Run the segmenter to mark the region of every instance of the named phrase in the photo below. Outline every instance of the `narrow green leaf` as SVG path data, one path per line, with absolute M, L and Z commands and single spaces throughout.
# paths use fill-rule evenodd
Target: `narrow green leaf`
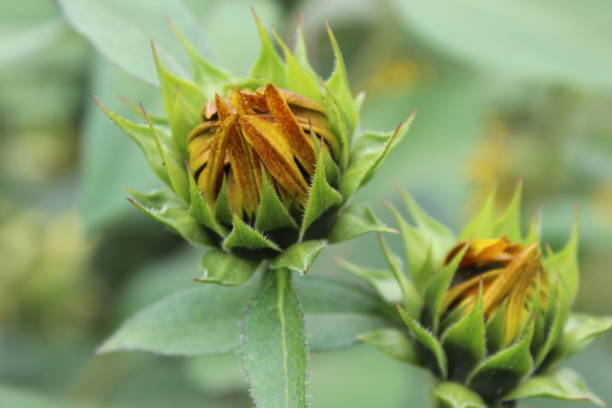
M 182 155 L 186 154 L 187 142 L 187 135 L 200 121 L 200 112 L 207 99 L 198 86 L 192 82 L 177 76 L 173 74 L 163 66 L 156 51 L 155 47 L 153 47 L 153 54 L 157 69 L 161 87 L 164 109 L 168 116 L 174 142 L 175 151 Z
M 559 343 L 552 352 L 550 357 L 547 359 L 546 364 L 551 365 L 561 360 L 576 354 L 581 351 L 591 343 L 594 339 L 603 334 L 612 328 L 612 317 L 595 316 L 584 314 L 572 314 L 566 326 L 565 331 Z
M 205 200 L 201 191 L 196 184 L 193 174 L 189 173 L 188 175 L 189 179 L 189 185 L 190 201 L 189 213 L 201 224 L 215 232 L 221 237 L 226 237 L 228 233 L 227 229 L 219 223 L 215 216 L 213 211 Z
M 342 260 L 338 260 L 339 265 L 351 272 L 371 287 L 388 303 L 397 303 L 402 302 L 403 298 L 402 290 L 396 278 L 388 271 L 362 267 L 341 259 Z
M 441 408 L 487 408 L 487 405 L 482 400 L 478 394 L 460 384 L 452 382 L 441 382 L 434 388 L 434 396 L 441 404 Z
M 433 370 L 435 373 L 445 379 L 448 372 L 448 362 L 442 346 L 434 335 L 423 327 L 409 316 L 404 309 L 398 306 L 399 313 L 405 323 L 413 335 L 418 346 L 416 351 L 420 361 L 426 366 Z
M 298 228 L 297 224 L 288 212 L 275 190 L 267 176 L 262 171 L 262 188 L 260 200 L 256 216 L 255 228 L 259 231 L 267 231 L 287 227 Z
M 200 267 L 201 277 L 193 280 L 202 283 L 212 283 L 227 286 L 236 286 L 241 285 L 251 279 L 251 278 L 256 271 L 258 266 L 257 262 L 247 260 L 217 249 L 211 249 L 202 256 Z
M 347 241 L 367 233 L 374 232 L 383 232 L 396 233 L 397 231 L 382 224 L 368 207 L 364 205 L 349 205 L 342 210 L 337 219 L 329 235 L 330 242 L 335 243 Z
M 577 294 L 579 285 L 579 272 L 577 259 L 579 227 L 577 220 L 570 237 L 565 247 L 560 251 L 544 258 L 543 263 L 546 270 L 554 276 L 558 277 L 569 303 L 572 304 Z
M 370 332 L 358 336 L 359 340 L 376 348 L 383 353 L 390 357 L 403 362 L 411 364 L 418 364 L 418 360 L 413 345 L 410 341 L 406 333 L 397 329 L 382 329 Z
M 286 88 L 299 94 L 312 99 L 317 102 L 322 103 L 322 93 L 321 86 L 316 76 L 301 65 L 277 32 L 273 31 L 275 37 L 277 42 L 283 51 L 285 57 L 287 73 L 287 79 Z
M 383 251 L 386 260 L 393 274 L 401 289 L 402 295 L 402 303 L 411 317 L 416 318 L 420 315 L 422 304 L 422 298 L 414 286 L 412 282 L 408 279 L 403 270 L 403 262 L 389 247 L 381 234 L 378 234 L 379 241 Z
M 489 193 L 484 203 L 476 215 L 468 224 L 460 234 L 460 240 L 464 240 L 486 238 L 490 238 L 494 237 L 495 213 L 495 208 L 496 186 L 494 186 Z
M 176 199 L 173 194 L 165 190 L 155 190 L 149 193 L 141 193 L 131 189 L 130 191 L 138 201 L 132 199 L 128 199 L 131 203 L 144 213 L 159 222 L 178 233 L 189 242 L 196 245 L 213 246 L 214 244 L 195 219 L 190 214 L 187 208 Z
M 382 163 L 386 159 L 390 152 L 403 138 L 409 129 L 414 119 L 414 112 L 405 121 L 392 132 L 367 132 L 361 135 L 356 144 L 351 155 L 348 167 L 342 178 L 340 185 L 340 191 L 342 195 L 346 199 L 350 198 L 355 192 L 369 181 Z
M 322 153 L 322 149 L 317 160 L 315 172 L 312 179 L 312 183 L 310 187 L 308 200 L 306 204 L 300 232 L 300 239 L 303 238 L 310 225 L 322 215 L 326 211 L 339 204 L 342 200 L 342 196 L 334 188 L 330 186 L 325 176 L 325 167 Z
M 278 245 L 248 225 L 238 216 L 234 216 L 232 221 L 233 227 L 230 233 L 223 242 L 223 248 L 227 249 L 238 248 L 269 249 L 280 251 Z
M 129 319 L 98 349 L 98 353 L 133 350 L 146 351 L 167 355 L 189 355 L 226 353 L 235 351 L 239 347 L 240 331 L 239 324 L 242 320 L 250 297 L 256 290 L 256 284 L 248 284 L 231 288 L 204 285 L 196 288 L 179 291 L 144 309 Z
M 606 404 L 589 390 L 585 382 L 577 373 L 570 369 L 564 368 L 547 374 L 534 377 L 521 384 L 510 393 L 503 398 L 508 401 L 530 398 L 548 398 L 567 401 L 588 401 L 605 408 Z
M 306 384 L 308 364 L 308 354 L 305 343 L 304 320 L 299 301 L 292 287 L 291 279 L 292 275 L 289 271 L 276 270 L 267 272 L 257 293 L 254 298 L 254 302 L 244 321 L 242 348 L 243 365 L 249 381 L 251 394 L 257 407 L 264 408 L 274 407 L 295 408 L 306 408 Z
M 114 113 L 104 105 L 96 98 L 96 102 L 108 117 L 129 136 L 138 144 L 152 169 L 158 178 L 169 186 L 171 185 L 161 156 L 158 147 L 156 139 L 151 129 L 148 125 L 137 124 Z
M 212 99 L 215 93 L 222 93 L 224 84 L 233 80 L 230 74 L 208 61 L 191 43 L 179 28 L 172 22 L 172 26 L 176 33 L 190 59 L 193 68 L 194 82 L 202 88 L 207 100 Z
M 340 48 L 330 26 L 326 23 L 327 32 L 334 53 L 335 63 L 334 69 L 330 77 L 327 82 L 327 87 L 336 100 L 348 124 L 349 135 L 356 130 L 358 123 L 358 113 L 352 95 L 349 84 L 345 65 Z
M 319 254 L 327 245 L 327 241 L 323 240 L 311 240 L 309 241 L 299 242 L 292 245 L 283 251 L 278 257 L 274 259 L 270 265 L 270 269 L 285 269 L 302 275 L 306 274 L 314 261 Z
M 530 329 L 516 342 L 512 345 L 493 355 L 481 363 L 472 373 L 468 379 L 470 388 L 474 390 L 487 401 L 493 401 L 502 397 L 517 386 L 531 371 L 533 367 L 533 361 L 530 352 L 530 345 L 533 335 L 534 325 L 532 324 Z
M 251 70 L 251 76 L 262 80 L 267 83 L 270 82 L 277 86 L 282 88 L 286 87 L 286 68 L 282 60 L 276 51 L 274 46 L 268 35 L 267 31 L 260 20 L 257 15 L 253 12 L 260 38 L 261 46 L 260 53 L 258 58 Z
M 454 381 L 463 382 L 480 361 L 485 357 L 486 347 L 485 319 L 482 304 L 482 290 L 480 290 L 476 305 L 473 309 L 457 322 L 446 330 L 442 337 L 442 345 L 447 355 L 449 366 L 449 379 Z
M 493 233 L 493 237 L 497 237 L 506 236 L 511 242 L 518 242 L 522 239 L 521 226 L 521 213 L 522 191 L 522 182 L 519 182 L 516 187 L 512 198 L 504 213 L 496 220 Z

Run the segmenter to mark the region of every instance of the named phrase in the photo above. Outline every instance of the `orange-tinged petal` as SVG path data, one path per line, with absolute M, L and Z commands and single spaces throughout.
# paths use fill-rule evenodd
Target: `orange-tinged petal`
M 295 106 L 319 112 L 324 114 L 325 110 L 324 107 L 319 104 L 311 99 L 290 91 L 280 88 L 276 88 L 280 91 L 291 108 Z M 257 94 L 264 95 L 266 91 L 266 87 L 261 87 L 256 90 Z
M 311 139 L 305 134 L 278 88 L 272 84 L 268 84 L 264 95 L 268 109 L 276 120 L 277 124 L 288 142 L 289 145 L 300 163 L 310 175 L 314 172 L 316 160 L 316 156 L 314 146 Z
M 285 143 L 282 135 L 275 125 L 259 117 L 255 116 L 246 115 L 239 118 L 240 123 L 244 136 L 259 158 L 264 166 L 276 181 L 293 194 L 297 196 L 300 201 L 305 200 L 308 192 L 308 186 L 294 160 L 289 147 Z
M 243 138 L 241 133 L 238 128 L 233 126 L 228 137 L 228 152 L 232 173 L 236 186 L 240 190 L 241 198 L 241 209 L 235 213 L 241 215 L 243 209 L 249 216 L 253 215 L 257 209 L 259 197 L 252 159 L 252 155 L 249 151 L 250 147 Z
M 211 134 L 207 134 L 205 135 L 201 135 L 195 138 L 190 142 L 188 146 L 189 162 L 189 167 L 191 172 L 195 174 L 200 171 L 203 166 L 207 163 L 210 153 L 210 148 L 214 141 L 214 136 Z
M 477 292 L 480 282 L 487 283 L 492 281 L 498 277 L 503 273 L 504 269 L 495 269 L 484 273 L 469 280 L 456 285 L 449 289 L 445 296 L 443 310 L 447 309 L 458 300 L 472 294 L 472 291 Z
M 222 184 L 226 157 L 227 141 L 230 131 L 236 122 L 237 116 L 233 114 L 223 120 L 214 136 L 214 140 L 211 146 L 208 162 L 198 181 L 198 185 L 206 199 L 213 203 L 216 201 L 217 196 Z

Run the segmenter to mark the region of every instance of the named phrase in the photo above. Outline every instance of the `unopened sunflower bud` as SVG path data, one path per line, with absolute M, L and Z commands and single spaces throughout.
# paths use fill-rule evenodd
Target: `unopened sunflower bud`
M 565 248 L 555 253 L 549 250 L 542 253 L 539 241 L 537 219 L 532 222 L 526 235 L 521 234 L 520 205 L 521 191 L 518 187 L 514 198 L 504 213 L 497 217 L 494 210 L 494 192 L 490 195 L 482 209 L 457 237 L 443 225 L 426 214 L 406 192 L 404 197 L 414 224 L 408 223 L 395 208 L 391 208 L 403 234 L 411 280 L 402 272 L 400 260 L 380 238 L 390 268 L 398 283 L 396 287 L 379 281 L 385 278 L 348 263 L 349 268 L 379 291 L 382 298 L 397 304 L 407 329 L 401 334 L 376 332 L 362 335 L 363 340 L 388 354 L 428 368 L 441 382 L 434 392 L 442 407 L 476 406 L 489 407 L 514 406 L 514 400 L 531 397 L 549 397 L 567 400 L 589 400 L 599 404 L 599 399 L 590 393 L 578 375 L 568 370 L 555 370 L 556 363 L 586 346 L 589 340 L 612 327 L 612 319 L 570 314 L 570 307 L 576 295 L 578 283 L 577 248 L 577 234 L 576 229 Z
M 133 192 L 133 203 L 144 212 L 179 233 L 191 243 L 213 247 L 202 259 L 202 281 L 231 285 L 239 284 L 249 279 L 262 258 L 272 259 L 268 267 L 304 272 L 327 242 L 341 242 L 371 231 L 385 232 L 390 230 L 378 222 L 368 208 L 349 204 L 351 196 L 370 180 L 390 151 L 406 133 L 412 117 L 391 132 L 358 132 L 358 108 L 361 98 L 354 99 L 349 88 L 344 61 L 332 32 L 328 31 L 335 57 L 335 69 L 327 82 L 320 79 L 308 64 L 301 28 L 297 30 L 299 55 L 294 55 L 279 36 L 275 37 L 285 57 L 283 62 L 262 24 L 256 19 L 261 41 L 261 52 L 248 78 L 236 78 L 207 61 L 177 30 L 193 65 L 194 79 L 179 78 L 166 69 L 154 51 L 166 117 L 157 117 L 141 111 L 146 123 L 138 124 L 120 117 L 103 106 L 103 111 L 139 144 L 156 175 L 166 184 L 167 188 L 150 193 Z

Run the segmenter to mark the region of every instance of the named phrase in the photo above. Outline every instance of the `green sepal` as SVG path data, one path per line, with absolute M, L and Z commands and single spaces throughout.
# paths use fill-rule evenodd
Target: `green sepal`
M 194 178 L 192 174 L 188 172 L 189 182 L 190 204 L 189 211 L 192 216 L 201 224 L 210 229 L 222 237 L 226 237 L 228 233 L 227 229 L 217 221 L 214 212 L 204 198 L 201 191 L 197 186 Z
M 181 42 L 191 62 L 193 70 L 193 81 L 202 88 L 205 95 L 208 99 L 212 98 L 214 94 L 223 92 L 223 84 L 233 81 L 230 74 L 208 61 L 192 44 L 178 27 L 172 23 L 172 26 L 177 36 Z
M 578 353 L 590 344 L 594 339 L 603 334 L 612 328 L 612 317 L 595 316 L 584 314 L 572 314 L 565 328 L 565 332 L 557 345 L 545 361 L 544 365 L 549 366 Z
M 277 244 L 267 238 L 259 232 L 248 225 L 238 216 L 234 216 L 232 222 L 233 227 L 229 235 L 224 240 L 222 244 L 223 248 L 229 250 L 233 248 L 264 249 L 272 249 L 277 251 L 281 251 Z
M 159 77 L 162 94 L 162 98 L 165 112 L 167 113 L 176 152 L 183 156 L 187 150 L 187 136 L 190 132 L 200 121 L 200 111 L 206 100 L 205 96 L 197 85 L 192 82 L 179 77 L 173 74 L 164 67 L 161 62 L 154 46 L 153 49 L 153 54 Z
M 485 320 L 482 302 L 483 293 L 481 287 L 475 307 L 468 313 L 458 321 L 447 329 L 442 337 L 442 345 L 448 358 L 449 368 L 449 379 L 454 381 L 463 382 L 480 361 L 484 358 L 486 351 L 486 343 Z
M 264 172 L 262 172 L 262 187 L 260 199 L 255 220 L 255 228 L 260 231 L 266 231 L 288 227 L 298 229 L 297 224 L 288 212 L 286 207 L 281 200 L 275 190 L 270 181 Z
M 340 107 L 342 114 L 345 118 L 348 125 L 349 134 L 353 133 L 357 127 L 358 123 L 358 112 L 350 88 L 344 60 L 336 39 L 329 25 L 330 24 L 326 24 L 327 32 L 334 54 L 335 64 L 334 69 L 330 77 L 326 82 L 326 86 Z
M 165 138 L 160 137 L 147 113 L 143 109 L 143 112 L 147 121 L 151 132 L 156 140 L 158 149 L 170 181 L 170 185 L 176 195 L 189 204 L 190 196 L 188 175 L 184 168 L 181 164 L 175 150 L 168 146 L 164 141 Z
M 309 62 L 307 49 L 305 40 L 304 36 L 303 21 L 299 17 L 296 25 L 295 42 L 295 57 L 301 66 L 303 68 L 316 78 L 317 76 L 314 70 Z
M 289 48 L 285 43 L 277 32 L 273 30 L 273 33 L 277 42 L 280 46 L 285 56 L 287 79 L 286 88 L 292 91 L 309 98 L 319 103 L 322 103 L 322 95 L 321 86 L 316 75 L 301 65 L 291 52 Z
M 429 281 L 426 287 L 425 292 L 424 311 L 422 320 L 426 326 L 432 329 L 434 333 L 437 333 L 440 325 L 440 321 L 443 310 L 445 295 L 451 284 L 452 280 L 457 268 L 467 249 L 465 246 L 462 250 L 457 253 L 453 259 L 433 276 Z
M 590 391 L 585 382 L 577 373 L 572 370 L 567 368 L 563 368 L 547 374 L 534 377 L 521 384 L 517 387 L 509 394 L 504 397 L 505 400 L 511 401 L 528 398 L 547 398 L 568 401 L 588 401 L 600 406 L 605 407 L 605 403 Z
M 505 236 L 512 242 L 520 242 L 522 238 L 521 227 L 521 211 L 522 189 L 522 182 L 519 182 L 516 187 L 512 198 L 503 214 L 495 221 L 494 228 L 493 237 L 500 237 Z
M 418 365 L 418 361 L 414 347 L 404 331 L 390 328 L 388 329 L 381 329 L 359 335 L 357 339 L 374 347 L 386 355 L 401 362 Z
M 407 120 L 402 123 L 392 132 L 367 132 L 361 135 L 356 144 L 352 152 L 348 166 L 342 178 L 340 185 L 340 191 L 345 200 L 351 197 L 357 190 L 365 185 L 372 177 L 393 148 L 401 141 L 409 129 L 414 119 L 414 113 L 412 113 Z
M 211 246 L 215 246 L 210 238 L 204 231 L 195 218 L 191 216 L 185 205 L 177 200 L 174 194 L 166 190 L 159 189 L 148 193 L 144 193 L 133 190 L 128 190 L 137 200 L 128 198 L 129 201 L 145 214 L 175 231 L 189 242 L 196 245 Z
M 495 215 L 495 209 L 496 185 L 491 190 L 482 206 L 476 215 L 467 225 L 461 233 L 459 237 L 461 241 L 477 238 L 477 239 L 494 237 Z
M 388 303 L 397 303 L 402 302 L 403 298 L 402 290 L 396 278 L 386 270 L 381 270 L 369 268 L 365 268 L 354 264 L 342 259 L 338 260 L 339 265 L 352 273 L 371 287 Z
M 170 181 L 164 165 L 163 160 L 159 152 L 157 141 L 149 126 L 135 123 L 116 114 L 104 105 L 96 97 L 95 101 L 108 117 L 129 136 L 137 143 L 157 177 L 167 185 L 170 186 Z
M 504 339 L 505 327 L 505 319 L 508 300 L 506 298 L 494 313 L 492 317 L 488 321 L 486 326 L 487 348 L 489 353 L 495 353 L 501 350 Z
M 578 245 L 579 225 L 576 221 L 570 237 L 564 248 L 557 253 L 551 254 L 543 259 L 543 266 L 552 276 L 559 279 L 564 292 L 563 295 L 567 297 L 569 304 L 572 304 L 577 294 L 579 283 L 579 273 L 577 257 Z
M 533 322 L 525 334 L 515 343 L 484 360 L 471 374 L 468 379 L 468 385 L 487 401 L 493 401 L 497 400 L 505 395 L 513 389 L 530 373 L 533 367 L 533 362 L 530 351 L 530 345 L 533 335 L 534 327 Z
M 196 282 L 203 283 L 211 283 L 226 286 L 237 286 L 249 281 L 258 268 L 258 263 L 253 261 L 249 261 L 218 249 L 211 249 L 205 253 L 201 259 L 200 267 L 201 277 L 193 280 Z
M 261 44 L 260 53 L 257 60 L 251 70 L 250 76 L 263 80 L 266 82 L 270 82 L 279 87 L 284 88 L 286 87 L 286 67 L 277 52 L 265 28 L 257 15 L 253 12 L 259 35 Z
M 324 85 L 323 101 L 322 101 L 330 127 L 334 134 L 338 136 L 340 146 L 339 165 L 342 170 L 346 169 L 349 163 L 351 147 L 351 134 L 350 134 L 344 117 L 338 102 L 330 92 L 328 88 Z M 349 198 L 346 195 L 345 200 Z
M 323 240 L 308 240 L 310 241 L 298 242 L 283 250 L 281 254 L 271 262 L 270 267 L 272 269 L 285 269 L 302 275 L 306 274 L 314 261 L 319 254 L 327 244 L 327 241 Z
M 411 317 L 416 318 L 419 316 L 423 305 L 422 299 L 419 293 L 414 286 L 412 282 L 408 279 L 403 270 L 403 262 L 389 247 L 381 234 L 378 234 L 378 238 L 386 260 L 396 280 L 400 287 L 402 294 L 402 303 Z
M 541 217 L 542 213 L 539 209 L 531 218 L 528 228 L 527 233 L 524 240 L 524 244 L 527 246 L 540 241 L 541 233 Z
M 220 223 L 227 225 L 231 225 L 232 223 L 233 217 L 230 205 L 227 189 L 227 178 L 224 177 L 222 183 L 215 205 L 214 210 L 215 216 Z
M 435 386 L 433 393 L 435 398 L 440 404 L 440 408 L 487 408 L 487 406 L 482 400 L 478 394 L 460 384 L 452 382 L 442 382 Z
M 416 344 L 416 353 L 421 363 L 432 370 L 437 377 L 446 378 L 448 370 L 448 366 L 447 359 L 441 344 L 435 336 L 407 314 L 407 313 L 402 307 L 398 306 L 400 315 L 414 337 Z
M 545 322 L 549 327 L 544 327 L 546 336 L 543 345 L 536 350 L 535 359 L 536 367 L 539 367 L 553 348 L 557 345 L 561 338 L 570 313 L 570 307 L 567 300 L 558 289 L 552 291 L 551 289 L 549 304 L 547 310 Z
M 327 181 L 325 173 L 325 163 L 323 159 L 322 149 L 319 155 L 309 191 L 308 199 L 306 203 L 299 236 L 301 240 L 312 223 L 320 217 L 324 212 L 337 205 L 342 201 L 342 197 L 339 192 L 332 187 Z
M 371 209 L 364 205 L 349 205 L 341 211 L 333 227 L 328 235 L 330 243 L 337 243 L 350 240 L 370 232 L 389 233 L 396 233 L 397 231 L 381 223 L 374 214 Z

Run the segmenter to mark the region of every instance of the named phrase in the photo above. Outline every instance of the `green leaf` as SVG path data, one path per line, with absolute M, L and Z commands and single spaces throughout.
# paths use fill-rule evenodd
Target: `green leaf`
M 83 0 L 79 1 L 61 0 L 59 3 L 68 22 L 91 43 L 102 55 L 127 72 L 151 84 L 158 84 L 155 68 L 147 46 L 152 40 L 156 43 L 160 54 L 172 69 L 183 74 L 185 73 L 180 47 L 168 23 L 169 18 L 188 33 L 190 38 L 201 38 L 201 33 L 197 21 L 180 0 L 161 0 L 154 3 L 144 0 L 136 0 L 128 2 L 114 0 Z M 142 18 L 142 10 L 146 10 L 147 18 Z
M 487 405 L 482 400 L 479 395 L 475 393 L 471 390 L 457 383 L 451 382 L 441 382 L 434 388 L 434 395 L 437 400 L 441 402 L 441 408 L 487 408 Z
M 357 127 L 358 123 L 358 117 L 357 108 L 353 99 L 349 84 L 344 60 L 338 44 L 329 24 L 326 24 L 327 32 L 334 54 L 335 65 L 332 73 L 326 84 L 327 88 L 338 104 L 348 124 L 348 129 L 349 135 L 353 133 Z
M 270 265 L 270 269 L 285 269 L 302 275 L 306 274 L 314 261 L 319 254 L 327 245 L 327 241 L 323 240 L 311 240 L 309 241 L 299 242 L 292 245 L 283 251 L 278 257 L 274 259 Z
M 236 248 L 269 249 L 280 251 L 279 246 L 248 225 L 238 216 L 234 216 L 232 221 L 233 227 L 230 233 L 223 242 L 223 248 L 229 249 Z
M 195 219 L 190 214 L 188 210 L 184 205 L 177 201 L 173 194 L 165 190 L 155 190 L 148 193 L 141 193 L 131 189 L 130 191 L 138 201 L 131 199 L 127 199 L 137 208 L 147 215 L 178 233 L 189 242 L 193 244 L 207 246 L 213 246 L 214 244 Z
M 480 290 L 477 302 L 474 308 L 457 322 L 447 329 L 442 338 L 442 345 L 447 355 L 449 367 L 449 379 L 454 381 L 463 382 L 475 367 L 485 357 L 486 347 L 485 318 L 482 303 L 482 290 Z
M 338 260 L 339 265 L 351 272 L 370 286 L 388 303 L 398 303 L 403 301 L 403 295 L 402 290 L 396 278 L 388 271 L 362 267 L 341 259 L 342 260 Z
M 288 47 L 276 31 L 274 31 L 274 35 L 284 54 L 287 68 L 287 81 L 286 88 L 301 95 L 305 96 L 317 102 L 322 103 L 322 93 L 321 86 L 316 75 L 301 65 L 293 55 Z
M 329 239 L 331 243 L 336 243 L 350 240 L 370 232 L 386 232 L 393 233 L 397 231 L 382 224 L 368 207 L 364 205 L 349 205 L 341 211 L 332 229 L 329 234 Z
M 205 58 L 193 45 L 178 27 L 173 23 L 171 24 L 189 57 L 193 68 L 193 81 L 202 88 L 207 100 L 211 100 L 215 93 L 222 93 L 224 84 L 233 80 L 230 74 L 214 65 Z
M 200 112 L 206 101 L 206 97 L 195 83 L 177 76 L 173 74 L 163 66 L 160 60 L 155 47 L 153 47 L 153 56 L 158 72 L 161 87 L 164 109 L 168 117 L 174 142 L 174 151 L 180 154 L 185 154 L 187 150 L 187 136 L 191 131 L 200 121 Z
M 202 283 L 212 283 L 227 286 L 236 286 L 241 285 L 251 279 L 251 278 L 256 271 L 258 266 L 257 262 L 250 261 L 217 249 L 211 249 L 202 256 L 200 267 L 201 277 L 193 280 Z
M 533 367 L 533 361 L 530 352 L 530 345 L 533 335 L 534 325 L 532 324 L 528 332 L 523 335 L 524 336 L 512 345 L 491 356 L 481 363 L 472 373 L 468 379 L 469 386 L 486 400 L 492 401 L 502 397 L 517 386 L 531 371 Z
M 430 332 L 423 327 L 415 320 L 409 316 L 403 308 L 398 307 L 401 316 L 413 335 L 418 346 L 416 351 L 420 361 L 437 375 L 446 378 L 448 371 L 448 362 L 442 346 L 436 337 Z
M 259 289 L 254 298 L 254 302 L 244 321 L 242 348 L 243 365 L 249 381 L 251 394 L 257 407 L 266 408 L 270 407 L 301 408 L 306 407 L 306 384 L 308 364 L 308 354 L 305 343 L 304 320 L 299 301 L 292 287 L 291 280 L 292 276 L 289 271 L 275 270 L 266 273 Z
M 398 326 L 397 313 L 377 296 L 364 288 L 345 282 L 308 275 L 295 280 L 296 289 L 303 306 L 305 313 L 307 340 L 311 350 L 329 350 L 349 346 L 357 342 L 357 336 L 373 330 Z
M 157 177 L 170 187 L 170 181 L 159 150 L 157 141 L 152 129 L 149 125 L 137 124 L 116 114 L 104 105 L 101 101 L 96 98 L 96 102 L 108 117 L 120 128 L 137 143 Z
M 513 197 L 511 201 L 503 214 L 496 220 L 494 228 L 493 237 L 498 237 L 505 236 L 512 242 L 520 242 L 522 237 L 521 228 L 521 212 L 522 190 L 522 182 L 519 182 L 516 187 Z
M 259 205 L 257 211 L 255 225 L 256 229 L 260 231 L 267 231 L 287 227 L 298 228 L 294 220 L 288 212 L 287 209 L 280 199 L 270 181 L 264 172 L 262 172 L 262 187 Z
M 576 354 L 588 346 L 594 339 L 603 334 L 612 328 L 612 317 L 603 317 L 584 314 L 572 314 L 565 328 L 565 332 L 557 345 L 553 350 L 550 356 L 545 363 L 549 365 Z
M 495 209 L 496 185 L 491 190 L 482 206 L 474 218 L 469 222 L 460 235 L 460 240 L 491 238 L 495 237 L 494 233 L 495 223 Z
M 237 287 L 227 287 L 208 285 L 200 286 L 196 288 L 179 291 L 144 309 L 129 319 L 98 349 L 98 353 L 135 350 L 152 352 L 167 355 L 184 355 L 215 354 L 233 352 L 239 347 L 240 329 L 239 323 L 243 318 L 250 296 L 255 293 L 256 285 L 250 283 Z
M 571 369 L 563 368 L 547 374 L 534 377 L 521 384 L 510 393 L 503 398 L 508 401 L 529 398 L 549 398 L 568 401 L 588 401 L 600 406 L 605 407 L 605 403 L 591 392 L 582 378 Z
M 579 7 L 573 2 L 560 2 L 553 0 L 544 0 L 536 2 L 521 0 L 508 3 L 507 7 L 500 8 L 485 0 L 473 0 L 449 4 L 442 0 L 409 2 L 393 0 L 396 9 L 392 11 L 405 21 L 406 26 L 414 30 L 430 43 L 444 52 L 506 76 L 555 82 L 561 80 L 575 82 L 596 88 L 612 86 L 612 80 L 608 74 L 612 69 L 612 56 L 606 53 L 612 31 L 605 17 L 612 12 L 611 4 L 605 1 L 594 2 L 587 7 Z M 526 38 L 529 42 L 529 47 L 525 47 Z
M 228 233 L 225 227 L 218 222 L 213 211 L 205 200 L 201 191 L 196 184 L 193 174 L 188 173 L 189 181 L 189 192 L 190 196 L 189 203 L 190 201 L 189 213 L 202 225 L 209 228 L 221 237 L 226 237 Z
M 315 220 L 316 220 L 326 211 L 339 204 L 342 200 L 342 196 L 334 188 L 330 186 L 325 176 L 325 167 L 323 157 L 323 149 L 321 149 L 317 162 L 315 172 L 312 178 L 312 182 L 310 187 L 308 200 L 305 207 L 300 233 L 300 240 L 304 237 L 305 233 Z
M 370 332 L 358 336 L 359 340 L 376 348 L 387 356 L 406 363 L 413 364 L 418 364 L 416 353 L 414 347 L 405 333 L 397 329 L 382 329 Z
M 563 295 L 568 297 L 568 304 L 572 304 L 577 294 L 579 283 L 579 273 L 577 256 L 578 248 L 579 225 L 576 221 L 571 235 L 565 247 L 560 251 L 548 256 L 543 259 L 543 264 L 545 268 L 552 276 L 556 277 L 560 280 L 563 291 Z
M 340 185 L 340 192 L 345 199 L 350 198 L 355 192 L 369 181 L 393 148 L 401 141 L 409 129 L 414 119 L 414 113 L 392 132 L 367 132 L 361 135 L 352 151 L 348 167 L 342 178 Z
M 400 287 L 402 294 L 402 303 L 406 308 L 408 314 L 414 318 L 417 318 L 420 314 L 422 306 L 422 298 L 412 283 L 406 276 L 403 270 L 403 262 L 388 246 L 382 235 L 378 235 L 380 244 L 383 250 L 383 253 L 392 273 Z
M 255 13 L 253 13 L 259 34 L 261 46 L 259 57 L 252 68 L 250 76 L 261 79 L 266 82 L 270 82 L 279 87 L 284 88 L 286 85 L 286 68 L 282 60 L 276 51 L 274 46 L 268 35 L 267 31 Z

